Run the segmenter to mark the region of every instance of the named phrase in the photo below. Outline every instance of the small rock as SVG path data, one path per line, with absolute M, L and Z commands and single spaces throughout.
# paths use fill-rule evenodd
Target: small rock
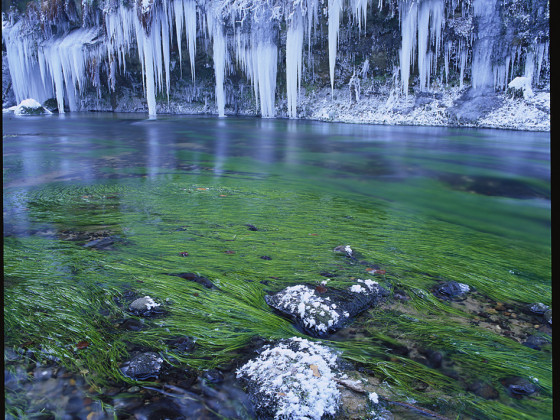
M 261 259 L 265 260 L 269 260 L 273 259 L 269 256 L 264 255 L 260 257 Z
M 254 231 L 258 231 L 259 229 L 255 226 L 251 224 L 246 224 L 245 226 L 249 229 L 247 230 Z
M 551 326 L 552 324 L 552 309 L 548 309 L 544 314 L 544 318 Z
M 121 370 L 124 375 L 135 380 L 146 380 L 152 378 L 157 378 L 161 371 L 164 360 L 156 352 L 145 352 L 137 355 L 125 363 Z
M 134 300 L 129 306 L 129 310 L 136 315 L 143 316 L 150 316 L 156 313 L 161 313 L 161 311 L 157 308 L 161 305 L 157 303 L 149 296 L 145 296 L 145 297 Z
M 352 285 L 347 291 L 330 287 L 318 290 L 316 286 L 298 285 L 288 287 L 273 295 L 266 295 L 265 299 L 268 304 L 286 316 L 292 319 L 301 330 L 314 337 L 323 337 L 338 330 L 348 323 L 353 317 L 370 307 L 378 303 L 381 298 L 388 296 L 388 292 L 373 281 L 360 279 L 357 284 Z
M 531 335 L 527 337 L 527 338 L 522 344 L 527 347 L 532 348 L 536 350 L 541 350 L 541 347 L 550 343 L 550 342 L 546 337 L 537 335 Z
M 433 289 L 433 295 L 443 300 L 463 300 L 466 298 L 466 294 L 470 291 L 470 287 L 468 285 L 454 281 L 451 281 L 440 284 Z
M 530 395 L 535 393 L 539 390 L 538 386 L 526 379 L 518 377 L 511 377 L 503 380 L 502 383 L 508 390 L 512 396 L 521 397 L 521 396 Z
M 539 303 L 532 304 L 529 308 L 530 312 L 540 315 L 543 315 L 546 311 L 550 309 L 549 306 L 539 302 Z
M 209 369 L 209 370 L 205 372 L 204 377 L 207 381 L 211 383 L 216 384 L 223 382 L 224 378 L 224 375 L 217 369 Z
M 200 276 L 194 273 L 162 273 L 167 275 L 180 277 L 186 280 L 195 282 L 202 285 L 207 288 L 211 288 L 214 286 L 212 282 L 207 278 L 202 276 Z
M 186 336 L 184 337 L 180 337 L 172 340 L 168 342 L 168 345 L 172 348 L 179 350 L 183 352 L 189 352 L 193 351 L 196 345 L 195 341 L 191 338 Z
M 339 245 L 333 249 L 333 252 L 346 255 L 346 256 L 351 257 L 352 257 L 353 253 L 353 251 L 349 245 Z
M 485 399 L 498 399 L 499 395 L 498 391 L 491 385 L 482 381 L 478 381 L 468 386 L 468 390 L 481 397 Z

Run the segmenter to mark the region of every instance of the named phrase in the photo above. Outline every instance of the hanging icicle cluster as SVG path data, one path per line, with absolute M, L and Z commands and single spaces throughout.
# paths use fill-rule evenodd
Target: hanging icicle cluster
M 320 21 L 327 25 L 328 65 L 331 90 L 335 90 L 341 26 L 356 25 L 361 35 L 367 33 L 368 15 L 388 7 L 400 17 L 400 48 L 394 59 L 399 63 L 396 90 L 408 95 L 412 75 L 418 91 L 431 91 L 434 81 L 449 83 L 452 74 L 458 74 L 460 88 L 469 72 L 472 87 L 502 89 L 517 75 L 514 68 L 524 62 L 524 76 L 535 82 L 539 81 L 541 69 L 548 59 L 549 45 L 547 36 L 536 36 L 529 47 L 504 48 L 496 43 L 503 25 L 499 2 L 495 0 L 385 0 L 310 0 L 107 0 L 99 7 L 91 0 L 82 0 L 81 10 L 76 10 L 73 0 L 42 0 L 42 9 L 29 7 L 25 16 L 3 16 L 3 37 L 17 102 L 30 97 L 42 101 L 55 96 L 61 113 L 67 108 L 72 111 L 81 109 L 80 99 L 86 87 L 93 85 L 101 96 L 101 75 L 106 74 L 108 89 L 117 89 L 117 75 L 127 73 L 127 60 L 135 56 L 141 64 L 142 84 L 150 115 L 156 114 L 158 93 L 170 100 L 172 81 L 171 67 L 172 55 L 177 54 L 182 77 L 188 67 L 192 83 L 196 83 L 196 63 L 197 45 L 211 57 L 215 81 L 215 97 L 218 115 L 225 116 L 226 103 L 225 82 L 232 72 L 241 70 L 252 85 L 256 106 L 263 117 L 275 117 L 277 105 L 277 81 L 279 64 L 285 68 L 285 93 L 288 117 L 296 119 L 301 82 L 305 72 L 304 49 L 306 42 L 311 54 L 312 34 L 316 36 Z M 185 66 L 187 59 L 182 52 L 183 41 L 186 46 L 190 67 Z M 361 66 L 369 68 L 369 59 L 366 55 Z M 367 71 L 357 72 L 366 78 Z

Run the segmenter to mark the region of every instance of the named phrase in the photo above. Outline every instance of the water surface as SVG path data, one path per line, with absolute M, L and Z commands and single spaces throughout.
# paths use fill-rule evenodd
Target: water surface
M 548 133 L 448 128 L 356 125 L 270 119 L 162 116 L 150 121 L 133 114 L 75 114 L 64 116 L 3 118 L 5 305 L 5 344 L 19 350 L 24 344 L 43 357 L 47 354 L 98 388 L 94 398 L 119 383 L 135 384 L 120 374 L 119 365 L 136 349 L 158 351 L 180 366 L 202 371 L 235 363 L 257 336 L 269 340 L 302 334 L 264 304 L 264 295 L 301 282 L 318 283 L 328 276 L 334 285 L 372 276 L 364 269 L 376 265 L 387 272 L 375 279 L 392 290 L 400 290 L 410 298 L 399 303 L 393 298 L 354 322 L 358 333 L 333 337 L 332 345 L 406 396 L 437 411 L 492 418 L 550 413 L 551 382 L 550 353 L 520 345 L 531 334 L 552 334 L 549 325 L 522 312 L 530 302 L 550 303 L 550 141 Z M 132 297 L 150 295 L 165 306 L 165 316 L 144 321 L 147 327 L 135 332 L 119 327 Z M 443 302 L 431 296 L 432 287 L 450 279 L 473 287 L 473 298 L 462 304 Z M 519 376 L 539 379 L 540 393 L 512 399 L 503 380 Z M 436 367 L 415 359 L 414 352 L 425 347 L 443 353 L 450 366 Z M 182 335 L 195 338 L 198 346 L 194 353 L 183 354 L 168 344 Z M 168 273 L 194 272 L 209 279 L 216 286 L 213 290 Z M 490 383 L 500 396 L 488 400 L 472 390 L 477 380 Z M 490 312 L 488 320 L 478 316 L 502 302 L 525 322 Z M 332 252 L 334 247 L 349 244 L 360 257 L 352 262 Z M 11 400 L 13 406 L 32 412 L 41 404 Z M 427 391 L 407 386 L 423 377 L 430 385 Z M 223 403 L 228 414 L 241 417 L 248 412 Z M 522 360 L 519 366 L 504 366 L 504 355 Z M 92 240 L 111 239 L 108 247 L 91 246 Z M 77 352 L 75 344 L 86 339 L 90 344 L 86 350 Z M 396 355 L 398 346 L 409 348 L 406 354 Z M 403 316 L 416 319 L 417 323 L 405 322 Z

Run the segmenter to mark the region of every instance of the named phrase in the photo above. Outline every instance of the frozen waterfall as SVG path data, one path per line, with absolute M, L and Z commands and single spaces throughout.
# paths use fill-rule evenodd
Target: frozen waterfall
M 507 89 L 508 83 L 518 76 L 528 77 L 534 84 L 540 82 L 541 70 L 549 61 L 549 43 L 547 36 L 537 37 L 529 47 L 510 46 L 496 49 L 495 41 L 500 35 L 502 21 L 499 0 L 397 0 L 393 3 L 370 0 L 170 0 L 145 1 L 141 2 L 112 1 L 93 13 L 93 5 L 84 10 L 83 27 L 72 27 L 68 22 L 50 34 L 42 31 L 37 20 L 3 16 L 3 38 L 16 102 L 32 97 L 42 102 L 55 96 L 59 112 L 82 110 L 82 98 L 93 87 L 99 98 L 108 91 L 116 92 L 118 77 L 129 77 L 131 59 L 137 59 L 141 70 L 143 91 L 149 114 L 154 116 L 164 97 L 169 104 L 179 79 L 182 92 L 196 92 L 197 65 L 213 68 L 215 105 L 218 115 L 225 116 L 228 105 L 237 100 L 227 88 L 240 70 L 250 82 L 257 109 L 264 118 L 275 117 L 279 111 L 291 118 L 297 118 L 301 86 L 317 68 L 317 53 L 311 45 L 320 45 L 316 37 L 325 36 L 327 45 L 328 75 L 332 94 L 338 77 L 346 85 L 350 74 L 360 75 L 362 86 L 370 74 L 358 69 L 373 65 L 375 54 L 381 53 L 366 25 L 376 13 L 386 13 L 385 21 L 398 14 L 400 45 L 396 60 L 394 93 L 408 94 L 411 87 L 416 91 L 429 91 L 444 84 L 457 83 L 461 89 L 468 82 L 476 89 Z M 347 45 L 349 35 L 371 39 L 371 50 L 363 49 L 358 55 L 340 50 L 340 45 Z M 277 92 L 278 67 L 285 64 L 285 73 L 285 92 Z M 190 80 L 188 85 L 183 76 L 185 68 L 190 68 Z M 197 54 L 197 44 L 206 57 Z M 308 54 L 302 54 L 307 45 Z M 101 85 L 106 78 L 107 87 Z

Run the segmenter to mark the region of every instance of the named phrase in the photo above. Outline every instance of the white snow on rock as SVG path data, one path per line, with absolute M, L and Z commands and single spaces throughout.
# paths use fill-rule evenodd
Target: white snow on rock
M 305 285 L 297 285 L 286 288 L 277 301 L 277 306 L 291 313 L 297 313 L 305 327 L 312 328 L 321 332 L 326 332 L 328 328 L 335 324 L 339 321 L 340 315 L 336 310 L 337 306 L 326 299 L 318 295 L 315 290 Z
M 33 114 L 34 115 L 43 114 L 48 115 L 53 114 L 49 110 L 45 109 L 39 102 L 34 99 L 29 98 L 21 101 L 17 106 L 13 106 L 9 108 L 3 110 L 3 112 L 9 112 L 13 111 L 15 115 L 29 115 Z
M 525 99 L 528 99 L 535 95 L 531 87 L 531 79 L 528 77 L 517 77 L 508 84 L 508 88 L 513 89 L 521 90 Z
M 327 347 L 298 337 L 294 337 L 280 343 L 274 347 L 267 348 L 256 358 L 250 361 L 237 370 L 237 377 L 246 380 L 258 410 L 268 412 L 272 411 L 275 419 L 300 419 L 319 420 L 326 415 L 334 415 L 337 411 L 340 401 L 340 393 L 336 385 L 334 378 L 337 367 L 337 355 Z

